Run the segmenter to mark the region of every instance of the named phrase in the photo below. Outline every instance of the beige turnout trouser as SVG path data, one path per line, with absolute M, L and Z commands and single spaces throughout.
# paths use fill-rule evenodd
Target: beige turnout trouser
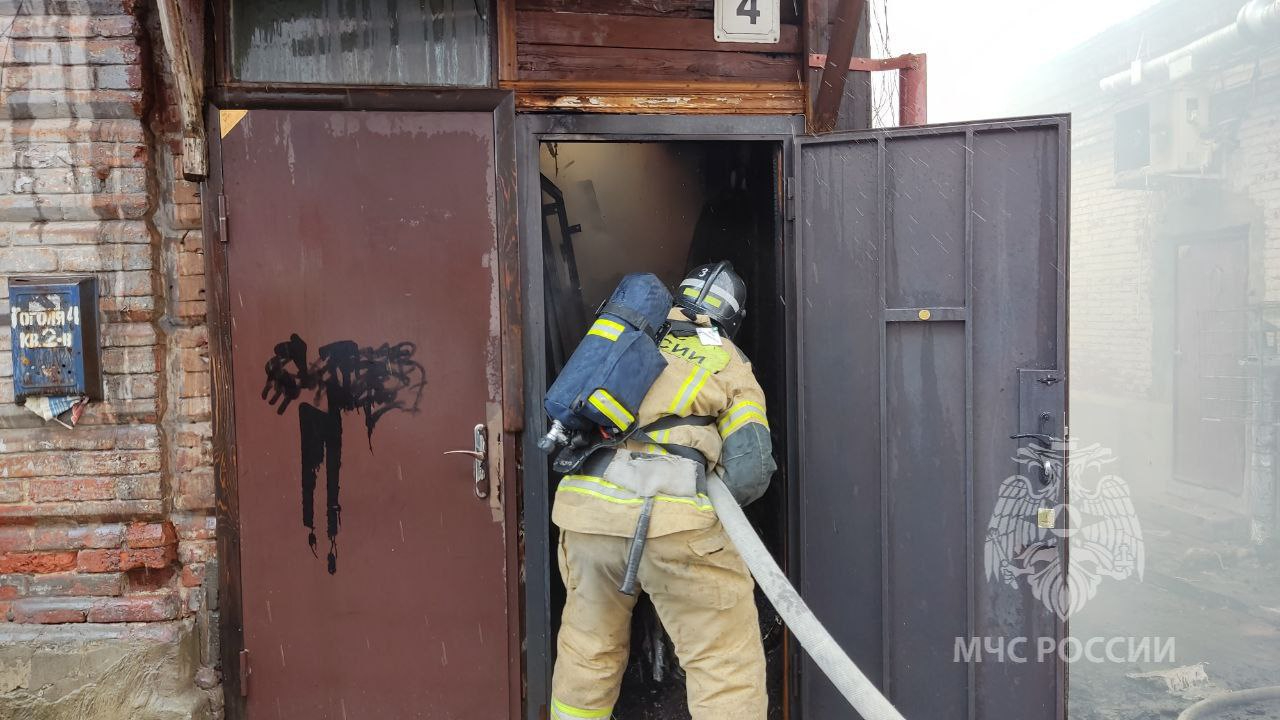
M 746 566 L 718 522 L 708 529 L 677 532 L 648 539 L 638 573 L 639 585 L 649 594 L 661 621 L 674 642 L 679 659 L 687 675 L 687 702 L 693 720 L 762 720 L 766 717 L 765 662 L 753 593 L 754 583 Z M 609 718 L 616 701 L 629 654 L 631 614 L 637 598 L 618 591 L 625 569 L 629 538 L 560 530 L 559 565 L 567 590 L 553 679 L 551 719 Z

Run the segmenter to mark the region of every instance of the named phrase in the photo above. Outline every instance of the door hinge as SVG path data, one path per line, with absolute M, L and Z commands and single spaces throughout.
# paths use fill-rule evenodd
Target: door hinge
M 795 195 L 794 178 L 789 176 L 784 178 L 784 209 L 785 219 L 790 221 L 795 219 Z
M 239 654 L 239 684 L 241 697 L 247 697 L 248 693 L 248 684 L 251 671 L 249 665 L 249 654 L 248 650 L 241 650 Z
M 228 242 L 226 198 L 225 195 L 220 193 L 217 198 L 217 215 L 219 240 L 224 243 Z

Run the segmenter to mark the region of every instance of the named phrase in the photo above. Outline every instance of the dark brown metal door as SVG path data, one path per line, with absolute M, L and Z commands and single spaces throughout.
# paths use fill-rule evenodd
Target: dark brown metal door
M 1012 587 L 984 570 L 984 547 L 1002 486 L 1025 470 L 1014 461 L 1019 431 L 1061 436 L 1065 427 L 1067 119 L 1049 118 L 842 134 L 799 141 L 798 245 L 795 251 L 799 463 L 798 496 L 803 534 L 798 552 L 802 594 L 853 658 L 908 718 L 1045 720 L 1064 717 L 1065 668 L 1055 655 L 1037 657 L 1039 638 L 1062 639 L 1066 626 L 1023 582 Z M 817 668 L 802 657 L 800 689 L 804 718 L 856 717 Z M 1021 647 L 1020 657 L 957 657 L 958 644 L 977 638 L 980 647 Z M 1037 521 L 1034 509 L 1020 523 Z
M 473 458 L 446 450 L 472 451 L 475 428 L 499 434 L 500 355 L 494 123 L 490 113 L 255 111 L 223 117 L 222 138 L 240 519 L 244 646 L 248 653 L 247 711 L 250 718 L 497 718 L 509 715 L 507 586 L 504 525 L 493 495 L 500 477 L 473 478 Z

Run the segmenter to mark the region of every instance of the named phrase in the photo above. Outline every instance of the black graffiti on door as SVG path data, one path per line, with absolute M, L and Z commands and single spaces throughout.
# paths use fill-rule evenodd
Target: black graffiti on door
M 360 347 L 352 340 L 337 341 L 320 347 L 315 362 L 308 362 L 308 346 L 296 333 L 289 340 L 276 345 L 273 356 L 265 363 L 266 381 L 261 396 L 281 414 L 297 399 L 301 455 L 302 520 L 308 531 L 308 545 L 317 557 L 314 513 L 316 488 L 322 464 L 324 468 L 326 499 L 326 528 L 328 540 L 327 567 L 330 574 L 337 573 L 337 536 L 341 525 L 340 480 L 344 412 L 358 412 L 363 416 L 368 446 L 372 453 L 372 435 L 378 421 L 393 410 L 417 413 L 426 381 L 425 368 L 413 358 L 417 348 L 414 343 L 383 344 L 378 347 Z

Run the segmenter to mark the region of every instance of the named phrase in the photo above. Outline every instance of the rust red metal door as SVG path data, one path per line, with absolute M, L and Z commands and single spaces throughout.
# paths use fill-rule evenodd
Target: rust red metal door
M 494 124 L 489 113 L 348 112 L 256 110 L 223 118 L 221 149 L 225 203 L 240 520 L 243 639 L 248 654 L 247 713 L 252 718 L 500 718 L 509 714 L 507 585 L 505 528 L 492 494 L 501 478 L 473 479 L 473 458 L 446 450 L 472 450 L 476 425 L 502 430 L 495 418 L 501 400 Z

